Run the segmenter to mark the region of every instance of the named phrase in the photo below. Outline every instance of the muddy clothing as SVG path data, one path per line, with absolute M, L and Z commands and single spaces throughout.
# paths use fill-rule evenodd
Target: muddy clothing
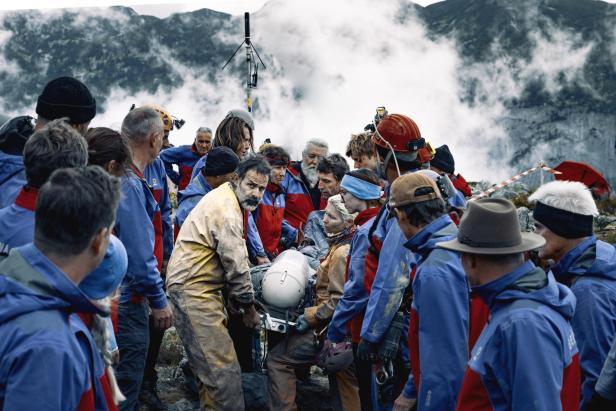
M 317 272 L 316 287 L 315 286 L 316 298 L 315 306 L 309 307 L 305 309 L 304 314 L 306 320 L 313 329 L 326 324 L 331 320 L 336 306 L 343 293 L 343 289 L 346 275 L 346 266 L 350 245 L 349 246 L 350 239 L 347 239 L 338 244 L 332 245 L 328 254 L 321 264 L 320 268 Z
M 315 340 L 314 333 L 309 332 L 305 334 L 292 334 L 287 341 L 279 344 L 268 354 L 267 364 L 269 379 L 270 404 L 272 410 L 295 410 L 296 388 L 295 368 L 307 368 L 315 364 L 315 359 L 320 349 Z M 349 250 L 350 235 L 346 235 L 341 241 L 332 245 L 328 254 L 321 264 L 317 273 L 316 294 L 315 306 L 306 308 L 304 312 L 304 317 L 311 327 L 319 331 L 329 323 L 339 299 L 342 296 L 346 270 L 346 262 Z M 353 369 L 347 369 L 336 374 L 336 380 L 343 409 L 348 410 L 356 410 L 360 409 L 359 397 L 356 378 Z
M 267 364 L 269 381 L 270 410 L 297 410 L 296 399 L 296 369 L 307 369 L 315 364 L 315 359 L 320 350 L 319 346 L 315 344 L 314 334 L 310 331 L 305 334 L 293 334 L 287 342 L 283 341 L 276 345 L 268 354 Z M 329 377 L 334 377 L 338 390 L 332 393 L 334 397 L 338 396 L 343 410 L 361 410 L 356 377 L 351 367 Z
M 226 183 L 206 194 L 189 215 L 182 226 L 167 270 L 167 284 L 178 331 L 192 366 L 200 381 L 200 400 L 202 409 L 231 410 L 244 410 L 240 370 L 233 344 L 227 329 L 228 319 L 222 294 L 226 289 L 231 300 L 240 306 L 251 306 L 253 299 L 253 293 L 244 234 L 244 213 L 230 184 Z

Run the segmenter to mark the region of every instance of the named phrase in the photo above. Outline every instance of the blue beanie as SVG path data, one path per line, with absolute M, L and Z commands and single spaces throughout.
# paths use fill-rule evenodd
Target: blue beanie
M 118 288 L 126 273 L 128 263 L 126 250 L 121 241 L 111 234 L 108 248 L 103 259 L 97 268 L 85 277 L 79 285 L 80 290 L 91 299 L 95 300 L 99 300 L 109 296 Z

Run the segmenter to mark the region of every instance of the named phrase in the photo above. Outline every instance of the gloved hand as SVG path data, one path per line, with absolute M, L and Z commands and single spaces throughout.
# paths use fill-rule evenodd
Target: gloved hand
M 303 314 L 298 317 L 298 318 L 295 325 L 296 331 L 301 334 L 303 334 L 307 332 L 310 328 L 309 324 L 305 319 Z
M 357 350 L 357 356 L 360 360 L 374 362 L 376 359 L 376 353 L 377 345 L 361 338 Z
M 378 356 L 382 363 L 386 363 L 395 359 L 397 354 L 404 329 L 404 316 L 402 312 L 397 312 L 392 321 L 389 328 L 378 349 Z

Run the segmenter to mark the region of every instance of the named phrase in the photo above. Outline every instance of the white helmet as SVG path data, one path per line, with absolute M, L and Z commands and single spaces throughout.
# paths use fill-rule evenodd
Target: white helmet
M 266 303 L 275 307 L 282 308 L 296 308 L 304 295 L 309 271 L 309 266 L 307 258 L 301 253 L 295 250 L 286 250 L 275 259 L 263 278 L 262 283 L 262 296 Z

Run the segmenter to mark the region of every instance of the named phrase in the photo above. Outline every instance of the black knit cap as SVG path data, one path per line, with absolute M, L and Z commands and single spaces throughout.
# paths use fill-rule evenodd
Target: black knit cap
M 47 83 L 42 93 L 38 98 L 36 109 L 36 113 L 47 120 L 52 120 L 65 117 L 69 117 L 71 124 L 81 124 L 89 122 L 96 115 L 96 102 L 89 90 L 83 83 L 72 77 L 59 77 Z
M 453 157 L 447 145 L 443 145 L 437 148 L 436 147 L 434 158 L 430 161 L 430 165 L 449 174 L 453 174 L 455 170 L 455 162 Z
M 218 176 L 228 174 L 234 172 L 237 168 L 240 162 L 239 157 L 229 147 L 223 146 L 219 146 L 211 149 L 207 154 L 206 163 L 202 170 L 203 176 Z

